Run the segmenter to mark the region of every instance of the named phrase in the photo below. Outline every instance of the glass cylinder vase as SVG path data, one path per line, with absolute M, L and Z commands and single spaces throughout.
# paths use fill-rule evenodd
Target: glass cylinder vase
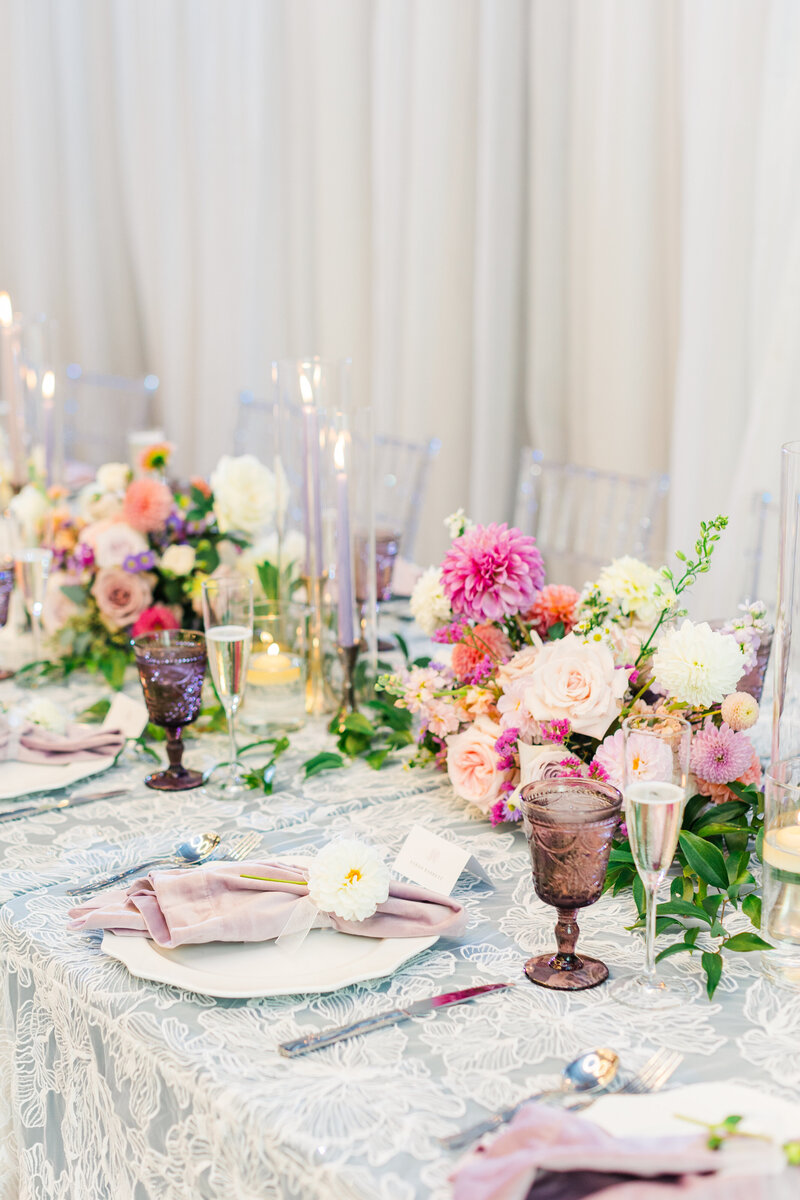
M 800 570 L 800 441 L 785 444 L 781 449 L 781 486 L 778 588 L 773 646 L 774 682 L 771 760 L 773 764 L 800 755 Z M 795 626 L 799 633 L 794 636 Z
M 764 970 L 774 980 L 800 989 L 800 756 L 772 764 L 765 778 L 765 796 L 763 861 L 762 934 L 774 948 L 763 955 Z

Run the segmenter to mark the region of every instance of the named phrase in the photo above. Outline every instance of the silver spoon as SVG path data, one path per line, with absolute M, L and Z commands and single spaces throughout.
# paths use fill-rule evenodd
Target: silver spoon
M 148 861 L 109 876 L 100 877 L 65 891 L 68 896 L 81 896 L 110 886 L 142 871 L 157 866 L 183 866 L 198 865 L 207 860 L 219 844 L 221 836 L 217 833 L 205 833 L 195 835 L 176 846 L 172 855 Z
M 575 1092 L 585 1092 L 604 1089 L 613 1081 L 619 1066 L 619 1056 L 611 1049 L 601 1048 L 584 1054 L 563 1068 L 561 1084 L 559 1088 L 541 1092 L 525 1098 L 514 1105 L 498 1112 L 485 1120 L 440 1141 L 449 1150 L 461 1149 L 486 1133 L 510 1121 L 522 1105 L 533 1099 L 540 1100 L 569 1094 Z

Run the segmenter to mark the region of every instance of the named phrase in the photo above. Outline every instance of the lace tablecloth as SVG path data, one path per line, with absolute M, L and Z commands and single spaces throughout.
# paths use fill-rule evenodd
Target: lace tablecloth
M 569 996 L 526 985 L 291 1061 L 279 1057 L 275 1045 L 293 1036 L 436 993 L 484 982 L 520 977 L 524 958 L 553 946 L 554 914 L 534 896 L 522 832 L 491 829 L 486 819 L 457 800 L 444 777 L 392 764 L 375 773 L 362 763 L 304 781 L 299 765 L 326 742 L 321 727 L 307 726 L 279 766 L 276 795 L 250 794 L 243 802 L 217 802 L 200 790 L 176 795 L 156 794 L 140 784 L 147 766 L 137 761 L 102 777 L 102 787 L 119 779 L 136 785 L 130 796 L 0 825 L 0 1129 L 0 1200 L 151 1200 L 297 1198 L 327 1200 L 405 1200 L 448 1197 L 454 1158 L 435 1139 L 554 1082 L 563 1063 L 591 1046 L 610 1045 L 631 1061 L 661 1046 L 678 1048 L 687 1056 L 675 1079 L 683 1083 L 721 1078 L 750 1083 L 781 1096 L 800 1099 L 800 1006 L 796 997 L 766 984 L 756 955 L 731 955 L 713 1004 L 702 995 L 699 965 L 682 955 L 671 968 L 696 981 L 697 1001 L 665 1015 L 632 1014 L 614 1003 L 605 987 Z M 68 901 L 57 885 L 163 851 L 189 832 L 259 829 L 267 855 L 311 845 L 338 833 L 367 837 L 395 855 L 414 821 L 465 845 L 486 868 L 494 888 L 465 876 L 454 892 L 469 910 L 469 930 L 459 943 L 440 942 L 387 980 L 348 987 L 336 993 L 250 1001 L 218 1001 L 132 978 L 121 964 L 102 955 L 98 938 L 65 930 Z M 581 916 L 581 945 L 606 960 L 613 976 L 640 968 L 642 939 L 626 932 L 635 915 L 630 899 L 605 897 Z M 78 713 L 94 695 L 83 685 L 50 694 Z M 195 763 L 214 756 L 208 739 L 189 743 L 186 757 Z

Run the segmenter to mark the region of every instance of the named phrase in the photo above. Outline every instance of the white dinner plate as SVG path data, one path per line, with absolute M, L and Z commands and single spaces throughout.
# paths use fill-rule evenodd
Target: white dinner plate
M 70 786 L 79 781 L 109 769 L 114 763 L 114 756 L 105 756 L 91 761 L 86 761 L 55 765 L 17 762 L 5 762 L 0 764 L 0 800 L 9 800 L 25 798 L 34 793 L 56 791 Z
M 349 985 L 386 977 L 418 954 L 434 945 L 439 937 L 397 938 L 374 938 L 340 933 L 331 929 L 315 929 L 310 931 L 300 946 L 294 949 L 277 946 L 275 942 L 232 943 L 216 942 L 165 949 L 146 937 L 103 933 L 102 951 L 122 962 L 135 977 L 170 984 L 193 992 L 218 998 L 257 998 L 333 991 Z M 294 854 L 285 860 L 300 865 L 306 858 Z

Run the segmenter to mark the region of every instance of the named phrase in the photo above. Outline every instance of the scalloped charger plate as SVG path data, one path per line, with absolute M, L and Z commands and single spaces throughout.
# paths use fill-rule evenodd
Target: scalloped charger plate
M 413 958 L 436 943 L 439 937 L 401 938 L 372 938 L 340 933 L 331 929 L 310 930 L 302 945 L 292 951 L 273 942 L 234 943 L 216 942 L 166 949 L 147 938 L 103 933 L 102 951 L 124 964 L 132 975 L 145 980 L 173 985 L 187 991 L 218 998 L 244 999 L 329 992 L 354 984 L 387 977 Z M 300 863 L 300 856 L 294 855 L 290 861 Z

